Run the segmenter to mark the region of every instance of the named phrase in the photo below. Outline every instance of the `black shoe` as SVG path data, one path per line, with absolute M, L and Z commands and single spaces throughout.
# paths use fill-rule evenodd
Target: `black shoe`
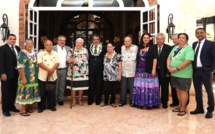
M 171 105 L 170 103 L 170 107 L 178 106 L 179 104 L 172 103 Z
M 50 108 L 51 111 L 56 111 L 58 109 L 54 108 Z
M 118 104 L 119 107 L 122 107 L 126 104 L 123 103 Z
M 21 111 L 15 108 L 14 108 L 9 111 L 14 112 L 19 112 Z
M 100 102 L 96 102 L 96 105 L 100 105 Z
M 63 101 L 59 101 L 58 103 L 61 107 L 62 105 L 63 107 L 64 103 Z
M 167 104 L 163 104 L 163 108 L 166 109 L 168 108 Z
M 10 112 L 8 111 L 4 112 L 3 111 L 3 115 L 7 117 L 11 116 Z
M 205 116 L 205 118 L 212 118 L 213 116 L 212 112 L 210 112 L 208 111 Z
M 195 109 L 195 110 L 190 112 L 190 114 L 203 114 L 204 113 L 204 109 L 197 109 L 199 108 Z
M 88 105 L 92 105 L 92 102 L 88 102 Z
M 135 105 L 131 103 L 130 106 L 131 107 L 135 107 Z
M 42 113 L 44 110 L 45 109 L 38 109 L 38 113 Z

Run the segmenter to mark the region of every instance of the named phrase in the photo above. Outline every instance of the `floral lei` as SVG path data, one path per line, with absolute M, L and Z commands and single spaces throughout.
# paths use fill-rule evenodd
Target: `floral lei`
M 99 50 L 97 54 L 94 54 L 93 51 L 93 44 L 90 45 L 90 51 L 93 56 L 99 56 L 102 51 L 102 44 L 100 44 L 102 43 L 98 44 Z
M 37 62 L 36 57 L 34 51 L 31 56 L 26 50 L 22 50 L 22 51 L 27 57 L 29 59 L 33 61 L 33 63 L 36 63 Z

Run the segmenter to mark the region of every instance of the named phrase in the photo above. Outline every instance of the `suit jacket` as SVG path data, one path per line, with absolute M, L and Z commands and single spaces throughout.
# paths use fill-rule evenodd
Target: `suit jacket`
M 166 62 L 170 52 L 171 52 L 172 47 L 166 44 L 163 45 L 162 50 L 160 54 L 160 56 L 158 56 L 158 46 L 157 44 L 154 46 L 156 51 L 158 61 L 157 66 L 157 70 L 158 68 L 159 67 L 162 79 L 163 78 L 167 77 L 166 76 L 166 74 L 170 74 L 167 68 L 167 64 Z
M 107 52 L 106 47 L 105 45 L 102 45 L 102 52 L 98 55 L 100 56 L 95 56 L 91 54 L 90 48 L 90 44 L 89 46 L 88 44 L 87 49 L 89 53 L 89 74 L 94 74 L 101 75 L 99 74 L 103 75 L 103 64 L 104 56 L 106 53 Z
M 13 53 L 9 45 L 7 44 L 6 44 L 0 47 L 0 75 L 5 74 L 6 74 L 8 79 L 13 79 L 13 78 L 18 76 L 18 72 L 15 68 L 17 67 L 17 59 L 15 55 Z M 18 53 L 20 52 L 20 48 L 19 47 L 15 45 L 15 48 Z
M 214 42 L 208 41 L 210 40 L 205 39 L 205 41 L 202 47 L 200 54 L 200 58 L 202 65 L 202 66 L 205 71 L 209 71 L 213 72 L 215 68 L 215 46 Z M 197 45 L 198 41 L 197 41 L 195 42 L 194 42 L 192 46 L 194 50 L 194 52 Z M 192 62 L 194 63 L 197 61 Z M 194 65 L 193 66 L 194 68 Z
M 69 52 L 71 48 L 67 46 L 65 46 L 66 52 L 68 53 Z M 57 45 L 54 45 L 52 49 L 57 52 Z

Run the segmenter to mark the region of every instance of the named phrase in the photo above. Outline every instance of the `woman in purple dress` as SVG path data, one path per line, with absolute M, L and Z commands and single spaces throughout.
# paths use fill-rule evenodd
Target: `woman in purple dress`
M 152 107 L 156 107 L 160 106 L 160 97 L 159 84 L 158 77 L 156 73 L 157 59 L 156 54 L 156 50 L 150 40 L 151 36 L 149 33 L 144 33 L 141 37 L 139 50 L 137 56 L 137 67 L 134 81 L 133 98 L 133 102 L 132 102 L 135 106 L 151 108 Z

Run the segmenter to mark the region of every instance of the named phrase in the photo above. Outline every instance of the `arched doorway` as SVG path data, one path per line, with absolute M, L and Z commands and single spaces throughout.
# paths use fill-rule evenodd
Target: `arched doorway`
M 76 38 L 83 38 L 85 42 L 85 45 L 89 45 L 91 42 L 91 38 L 93 34 L 97 34 L 101 36 L 101 38 L 103 41 L 107 39 L 111 40 L 113 39 L 114 31 L 113 25 L 109 19 L 103 14 L 100 12 L 86 12 L 82 11 L 84 12 L 75 12 L 70 15 L 65 19 L 61 25 L 60 32 L 60 33 L 65 35 L 70 38 L 68 39 L 71 44 L 74 45 L 75 43 Z

